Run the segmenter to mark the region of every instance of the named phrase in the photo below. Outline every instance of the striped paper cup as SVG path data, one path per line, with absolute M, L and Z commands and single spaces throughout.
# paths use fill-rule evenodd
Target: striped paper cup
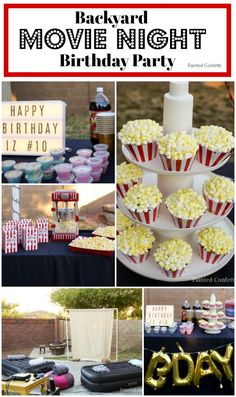
M 226 254 L 216 254 L 212 252 L 208 251 L 200 244 L 199 245 L 199 251 L 201 259 L 205 262 L 210 264 L 214 264 L 220 261 Z
M 175 160 L 167 158 L 166 156 L 159 153 L 164 170 L 169 171 L 173 171 L 180 172 L 187 171 L 191 170 L 193 163 L 195 159 L 195 156 L 193 156 L 193 157 L 181 160 Z
M 142 223 L 149 224 L 156 221 L 160 212 L 160 210 L 161 202 L 158 206 L 151 210 L 144 212 L 140 212 L 128 210 L 133 218 L 134 219 Z
M 137 264 L 145 262 L 145 261 L 149 255 L 150 250 L 148 250 L 145 254 L 135 255 L 136 256 L 132 255 L 128 255 L 124 254 L 128 259 L 131 262 L 135 264 Z
M 118 183 L 116 184 L 117 190 L 118 195 L 123 199 L 130 188 L 137 184 L 140 184 L 142 179 L 141 177 L 138 181 L 131 181 L 128 183 L 127 184 L 123 183 Z
M 219 164 L 225 160 L 230 157 L 233 152 L 233 150 L 230 150 L 232 151 L 226 153 L 215 151 L 210 150 L 203 146 L 199 145 L 199 148 L 197 156 L 197 160 L 202 164 L 206 166 L 212 167 L 218 164 Z
M 199 218 L 195 219 L 186 219 L 177 217 L 173 215 L 169 212 L 176 227 L 181 228 L 192 228 L 196 226 L 201 218 L 201 215 Z
M 217 202 L 207 197 L 203 190 L 203 195 L 206 202 L 207 207 L 208 211 L 214 214 L 215 215 L 224 216 L 228 214 L 226 213 L 229 213 L 233 207 L 234 203 L 234 201 L 230 202 Z
M 179 269 L 175 271 L 167 270 L 161 267 L 160 267 L 162 271 L 162 273 L 164 273 L 167 277 L 172 278 L 179 278 L 183 273 L 185 269 L 185 267 L 181 269 Z
M 138 162 L 144 162 L 153 160 L 157 155 L 158 149 L 158 145 L 156 141 L 153 141 L 153 142 L 145 144 L 138 145 L 132 144 L 126 144 L 125 146 L 134 160 Z

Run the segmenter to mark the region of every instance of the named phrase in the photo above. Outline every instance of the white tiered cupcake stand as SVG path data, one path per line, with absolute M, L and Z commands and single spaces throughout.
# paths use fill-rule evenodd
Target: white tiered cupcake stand
M 148 225 L 133 219 L 133 218 L 123 203 L 122 199 L 118 197 L 117 202 L 119 209 L 128 217 L 137 223 L 150 228 L 154 231 L 156 239 L 149 256 L 146 261 L 140 264 L 131 263 L 121 252 L 117 252 L 118 259 L 128 268 L 132 271 L 142 276 L 157 280 L 169 282 L 178 282 L 189 281 L 209 276 L 224 267 L 233 256 L 233 252 L 228 254 L 215 264 L 206 263 L 200 258 L 197 240 L 197 231 L 208 226 L 216 225 L 221 227 L 234 238 L 234 227 L 231 221 L 227 217 L 230 210 L 223 216 L 218 216 L 206 211 L 198 223 L 194 228 L 178 228 L 174 225 L 173 221 L 164 204 L 162 203 L 159 215 L 156 221 Z M 211 172 L 221 167 L 228 161 L 228 159 L 212 167 L 208 167 L 200 163 L 195 159 L 191 170 L 180 172 L 164 170 L 159 155 L 154 160 L 143 162 L 138 162 L 134 160 L 127 149 L 123 145 L 122 150 L 127 161 L 134 164 L 145 171 L 143 179 L 143 183 L 148 185 L 157 183 L 159 189 L 162 193 L 164 198 L 169 194 L 174 192 L 181 188 L 192 188 L 202 195 L 202 188 L 204 181 L 214 174 Z M 177 278 L 171 278 L 166 276 L 154 260 L 153 253 L 156 249 L 158 244 L 163 241 L 174 237 L 179 237 L 191 244 L 193 251 L 193 256 L 192 263 L 186 267 L 182 275 Z M 179 130 L 184 129 L 185 125 L 179 128 Z
M 218 315 L 218 310 L 223 308 L 223 305 L 219 306 L 216 305 L 216 299 L 215 294 L 212 294 L 211 297 L 210 304 L 210 308 L 203 305 L 203 309 L 209 309 L 208 312 L 209 316 L 205 317 L 203 314 L 202 317 L 203 319 L 207 320 L 207 324 L 208 325 L 204 326 L 200 324 L 200 328 L 204 329 L 204 332 L 210 334 L 217 334 L 221 333 L 221 331 L 227 327 L 224 323 L 222 327 L 223 328 L 218 328 L 217 323 L 218 320 L 221 320 L 225 318 Z

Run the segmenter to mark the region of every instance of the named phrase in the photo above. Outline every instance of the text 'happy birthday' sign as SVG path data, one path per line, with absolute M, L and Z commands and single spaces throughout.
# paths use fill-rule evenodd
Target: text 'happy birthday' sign
M 163 326 L 168 326 L 172 324 L 174 320 L 174 306 L 172 305 L 147 305 L 146 308 L 146 322 L 152 326 L 158 326 L 156 325 Z
M 2 103 L 2 153 L 5 155 L 27 155 L 31 156 L 36 155 L 42 155 L 48 153 L 50 149 L 57 148 L 65 148 L 65 114 L 66 104 L 61 101 L 9 101 Z

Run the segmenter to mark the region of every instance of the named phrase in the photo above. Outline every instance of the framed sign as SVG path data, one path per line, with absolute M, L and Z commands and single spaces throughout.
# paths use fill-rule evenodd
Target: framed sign
M 57 148 L 65 148 L 65 123 L 66 103 L 59 101 L 10 101 L 2 103 L 2 155 L 22 155 L 27 156 L 42 155 L 48 153 L 50 149 Z
M 163 326 L 167 326 L 171 325 L 174 321 L 174 306 L 172 305 L 147 305 L 146 308 L 146 322 L 150 324 L 152 326 L 158 326 L 156 325 Z

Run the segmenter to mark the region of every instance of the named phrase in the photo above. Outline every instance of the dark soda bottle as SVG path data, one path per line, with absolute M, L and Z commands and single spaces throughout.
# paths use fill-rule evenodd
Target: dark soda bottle
M 196 300 L 193 306 L 194 316 L 193 321 L 196 325 L 198 322 L 200 318 L 201 320 L 201 314 L 202 308 L 198 300 Z
M 187 322 L 187 316 L 186 311 L 189 310 L 190 310 L 190 306 L 187 300 L 186 299 L 183 305 L 182 304 L 181 317 L 181 321 L 183 322 Z

